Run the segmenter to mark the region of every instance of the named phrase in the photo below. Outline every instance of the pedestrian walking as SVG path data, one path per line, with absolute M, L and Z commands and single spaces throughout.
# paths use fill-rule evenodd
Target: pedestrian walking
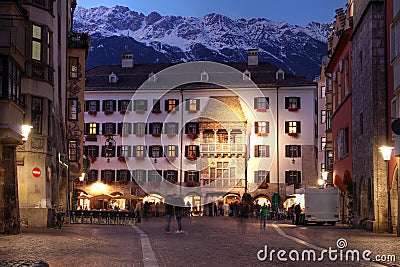
M 216 203 L 214 203 L 214 216 L 218 216 L 218 207 Z
M 265 204 L 264 202 L 264 204 L 261 208 L 260 217 L 260 230 L 261 228 L 266 229 L 266 224 L 268 213 L 268 208 Z
M 141 215 L 142 209 L 141 202 L 138 200 L 135 207 L 134 211 L 136 218 L 136 222 L 140 223 L 141 221 Z
M 170 233 L 170 226 L 172 217 L 174 214 L 174 208 L 170 203 L 166 202 L 165 204 L 165 208 L 166 220 L 165 231 L 166 233 Z
M 295 223 L 297 226 L 300 222 L 301 207 L 299 203 L 295 206 L 295 212 L 296 218 Z

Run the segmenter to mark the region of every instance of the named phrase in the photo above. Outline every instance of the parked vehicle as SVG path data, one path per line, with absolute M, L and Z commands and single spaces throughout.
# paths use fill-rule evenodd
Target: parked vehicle
M 339 220 L 339 190 L 334 187 L 328 187 L 324 188 L 305 188 L 297 189 L 294 195 L 295 199 L 299 202 L 302 209 L 302 212 L 300 218 L 300 224 L 314 223 L 321 224 L 327 223 L 333 225 L 335 225 Z

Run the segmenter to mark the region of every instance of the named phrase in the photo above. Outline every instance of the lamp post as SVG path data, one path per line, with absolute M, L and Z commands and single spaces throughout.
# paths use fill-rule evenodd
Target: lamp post
M 110 162 L 110 158 L 112 155 L 114 148 L 116 144 L 116 142 L 113 137 L 112 135 L 108 135 L 105 142 L 105 155 L 107 158 L 107 162 Z
M 389 162 L 390 160 L 393 147 L 383 146 L 379 148 L 382 154 L 383 158 L 386 163 L 387 171 L 386 175 L 387 181 L 387 194 L 388 200 L 387 207 L 388 211 L 387 214 L 388 218 L 388 222 L 387 229 L 388 233 L 393 233 L 392 219 L 391 208 L 390 186 L 389 169 Z

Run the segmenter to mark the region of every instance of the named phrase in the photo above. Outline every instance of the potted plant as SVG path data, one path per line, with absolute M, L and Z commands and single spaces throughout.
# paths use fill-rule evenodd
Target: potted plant
M 298 135 L 298 133 L 296 132 L 292 132 L 287 134 L 292 137 L 297 137 Z
M 96 110 L 90 110 L 89 109 L 88 114 L 92 116 L 96 116 L 97 112 Z
M 259 133 L 258 131 L 257 136 L 262 137 L 268 136 L 268 133 L 260 132 Z
M 298 107 L 290 107 L 289 106 L 288 111 L 298 111 Z
M 266 183 L 265 181 L 261 183 L 259 187 L 259 189 L 268 189 L 269 187 L 268 183 Z
M 256 111 L 259 112 L 265 112 L 268 110 L 265 108 L 257 108 Z
M 90 156 L 89 159 L 90 159 L 90 163 L 94 163 L 95 162 L 97 158 L 93 156 Z
M 120 110 L 120 114 L 124 115 L 124 113 L 125 115 L 127 111 L 125 110 Z
M 189 155 L 186 157 L 189 161 L 193 161 L 197 160 L 197 157 L 193 155 Z
M 105 115 L 109 115 L 113 114 L 114 111 L 112 110 L 106 110 L 104 111 Z
M 187 138 L 188 137 L 193 140 L 197 138 L 199 136 L 195 133 L 191 132 L 187 134 Z
M 188 181 L 186 183 L 187 188 L 188 187 L 197 187 L 197 182 L 192 180 Z
M 118 159 L 120 162 L 126 162 L 126 160 L 124 156 L 119 156 Z

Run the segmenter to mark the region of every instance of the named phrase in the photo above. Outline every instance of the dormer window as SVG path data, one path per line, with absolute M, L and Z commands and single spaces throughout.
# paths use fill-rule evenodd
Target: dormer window
M 155 83 L 157 79 L 157 76 L 152 72 L 151 72 L 148 77 L 148 82 L 150 82 Z
M 118 79 L 117 75 L 113 72 L 109 75 L 109 83 L 117 83 Z
M 251 80 L 251 75 L 250 70 L 249 72 L 246 68 L 246 71 L 243 72 L 243 80 Z
M 208 82 L 209 81 L 209 77 L 207 73 L 204 71 L 201 73 L 201 82 Z
M 285 72 L 281 69 L 279 69 L 276 73 L 276 80 L 284 80 L 285 78 Z

